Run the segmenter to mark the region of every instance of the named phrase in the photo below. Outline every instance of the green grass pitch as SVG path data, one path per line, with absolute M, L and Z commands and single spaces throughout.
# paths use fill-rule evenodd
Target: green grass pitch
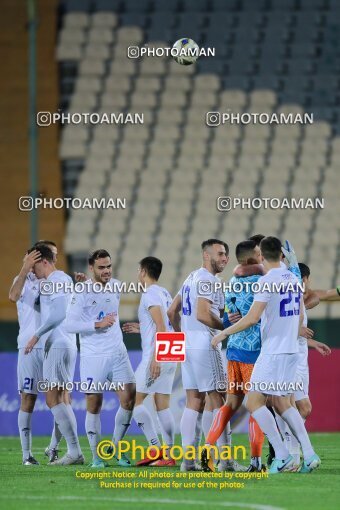
M 145 510 L 149 507 L 155 510 L 204 508 L 214 510 L 225 508 L 233 509 L 272 510 L 335 510 L 340 508 L 340 433 L 330 434 L 311 434 L 312 442 L 322 461 L 320 469 L 310 474 L 285 473 L 260 480 L 247 480 L 243 489 L 152 489 L 104 489 L 99 487 L 99 480 L 82 480 L 75 477 L 76 471 L 92 471 L 85 466 L 53 467 L 45 465 L 47 460 L 43 453 L 48 441 L 47 437 L 33 437 L 33 451 L 41 466 L 22 466 L 19 439 L 15 437 L 0 437 L 0 470 L 1 478 L 0 509 L 12 510 L 30 510 L 34 509 L 51 510 L 110 510 L 114 508 L 125 510 Z M 233 445 L 244 444 L 248 451 L 248 444 L 246 435 L 234 434 Z M 87 462 L 91 459 L 86 437 L 81 437 L 81 443 Z M 120 469 L 111 460 L 109 471 Z M 134 436 L 138 444 L 144 444 L 141 436 Z M 160 472 L 168 470 L 159 468 L 145 468 Z M 136 474 L 143 469 L 133 467 Z M 65 443 L 61 447 L 65 453 Z M 179 471 L 179 466 L 171 471 Z M 265 446 L 264 456 L 268 453 Z

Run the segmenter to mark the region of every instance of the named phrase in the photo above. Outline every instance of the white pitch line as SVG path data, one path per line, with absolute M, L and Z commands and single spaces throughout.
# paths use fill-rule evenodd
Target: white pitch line
M 0 499 L 20 499 L 18 498 L 29 500 L 45 500 L 50 499 L 62 501 L 89 501 L 89 500 L 97 502 L 103 501 L 125 503 L 143 504 L 148 503 L 154 503 L 178 505 L 192 505 L 205 506 L 209 505 L 223 507 L 235 507 L 254 510 L 285 510 L 284 508 L 267 505 L 238 502 L 232 502 L 228 501 L 224 502 L 193 500 L 162 499 L 154 498 L 137 498 L 101 497 L 64 496 L 51 496 L 51 497 L 27 495 L 9 495 L 11 496 L 0 495 Z

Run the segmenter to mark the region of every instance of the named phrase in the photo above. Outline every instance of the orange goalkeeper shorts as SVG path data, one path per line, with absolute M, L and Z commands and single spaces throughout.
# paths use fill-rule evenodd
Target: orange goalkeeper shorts
M 254 364 L 245 363 L 237 361 L 228 361 L 227 372 L 228 370 L 228 378 L 227 393 L 234 394 L 238 395 L 247 393 L 249 390 L 250 384 L 249 384 L 252 373 L 254 366 Z

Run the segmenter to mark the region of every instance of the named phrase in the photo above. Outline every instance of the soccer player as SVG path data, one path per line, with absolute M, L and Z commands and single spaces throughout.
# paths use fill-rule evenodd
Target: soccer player
M 49 446 L 45 450 L 45 456 L 47 456 L 50 463 L 58 459 L 59 455 L 59 445 L 62 439 L 62 435 L 59 429 L 58 425 L 54 419 L 54 425 Z M 41 244 L 47 245 L 51 250 L 53 254 L 54 264 L 56 265 L 57 262 L 58 252 L 56 244 L 52 241 L 48 240 L 40 240 L 33 246 L 37 247 Z M 66 406 L 71 406 L 71 394 L 66 390 L 62 390 L 62 399 Z M 77 282 L 85 276 L 81 273 L 75 274 Z
M 39 244 L 36 249 L 40 254 L 41 259 L 34 264 L 33 271 L 37 278 L 46 280 L 40 283 L 40 295 L 41 325 L 35 331 L 31 339 L 26 345 L 25 354 L 30 354 L 41 337 L 44 343 L 45 355 L 43 365 L 43 378 L 47 383 L 61 385 L 54 387 L 50 387 L 46 393 L 46 402 L 52 413 L 61 433 L 65 438 L 68 450 L 65 456 L 50 463 L 52 465 L 84 464 L 84 459 L 80 447 L 77 435 L 77 423 L 71 404 L 66 405 L 63 400 L 63 389 L 59 387 L 73 381 L 74 371 L 77 352 L 75 335 L 71 335 L 66 331 L 65 324 L 66 311 L 72 294 L 68 290 L 72 282 L 71 278 L 63 272 L 55 269 L 55 258 L 51 250 L 47 245 Z
M 260 324 L 258 323 L 248 329 L 233 335 L 229 338 L 227 350 L 228 369 L 227 400 L 224 406 L 222 406 L 216 416 L 205 441 L 206 445 L 214 445 L 227 424 L 242 404 L 245 396 L 255 362 L 259 355 L 261 347 Z M 232 277 L 229 283 L 231 290 L 225 293 L 225 303 L 224 326 L 229 326 L 228 313 L 234 313 L 243 316 L 247 314 L 253 302 L 254 295 L 251 289 L 251 285 L 257 282 L 260 276 L 256 270 L 255 273 L 244 277 Z M 249 436 L 251 448 L 251 463 L 247 471 L 261 471 L 265 469 L 261 459 L 264 436 L 256 421 L 250 415 L 249 424 Z M 251 239 L 240 243 L 236 247 L 236 257 L 244 273 L 248 268 L 260 263 L 260 249 Z M 203 450 L 201 457 L 202 469 L 209 471 L 214 469 L 212 459 L 208 459 L 207 450 Z M 242 292 L 237 290 L 243 285 Z
M 175 331 L 183 331 L 186 335 L 186 361 L 181 365 L 183 386 L 186 391 L 186 406 L 182 415 L 181 424 L 182 445 L 185 453 L 187 446 L 197 446 L 201 436 L 201 424 L 206 392 L 209 396 L 215 416 L 224 402 L 223 396 L 218 390 L 225 387 L 226 376 L 220 349 L 212 349 L 211 340 L 216 331 L 223 329 L 223 324 L 220 318 L 224 308 L 224 298 L 219 279 L 216 275 L 223 271 L 229 260 L 229 249 L 227 244 L 217 239 L 209 239 L 201 244 L 203 263 L 202 267 L 192 272 L 184 282 L 180 291 L 175 298 L 168 311 L 168 315 Z M 217 467 L 221 470 L 238 470 L 243 469 L 233 459 L 228 461 L 221 461 Z M 195 462 L 185 459 L 181 465 L 181 471 L 193 471 L 199 469 Z M 220 447 L 228 444 L 230 437 L 224 430 L 217 443 Z
M 32 271 L 35 262 L 40 260 L 40 253 L 35 249 L 30 253 L 25 254 L 23 265 L 20 272 L 15 278 L 9 292 L 9 299 L 17 305 L 19 327 L 18 346 L 19 351 L 18 360 L 18 390 L 21 395 L 21 403 L 18 415 L 18 425 L 23 455 L 23 465 L 38 464 L 31 452 L 32 437 L 31 426 L 31 420 L 37 396 L 37 382 L 42 380 L 44 352 L 42 342 L 38 343 L 30 355 L 26 356 L 23 351 L 27 342 L 32 336 L 35 330 L 40 324 L 39 281 Z M 57 446 L 62 436 L 55 422 L 50 444 Z M 56 262 L 57 256 L 57 247 L 53 241 L 39 241 L 33 248 L 38 247 L 39 243 L 46 244 L 51 250 Z M 57 449 L 53 449 L 53 461 L 58 455 Z
M 211 344 L 216 347 L 229 335 L 242 331 L 257 323 L 261 317 L 261 338 L 262 344 L 261 353 L 255 364 L 251 379 L 253 387 L 248 396 L 246 406 L 275 449 L 275 458 L 270 467 L 270 473 L 274 474 L 293 469 L 294 460 L 283 443 L 274 418 L 265 405 L 268 395 L 273 395 L 274 406 L 276 410 L 286 422 L 301 445 L 304 457 L 304 461 L 300 472 L 305 473 L 310 472 L 318 467 L 321 462 L 312 446 L 300 414 L 290 403 L 290 383 L 295 382 L 298 362 L 298 333 L 303 320 L 303 303 L 298 287 L 298 279 L 289 271 L 280 266 L 282 244 L 276 237 L 266 237 L 261 241 L 260 248 L 266 273 L 259 281 L 263 290 L 255 295 L 253 304 L 248 313 L 236 324 L 229 327 L 214 337 Z M 274 289 L 270 292 L 265 288 L 265 284 L 270 287 L 281 286 L 281 293 Z M 286 293 L 284 287 L 288 289 L 288 283 L 291 288 Z
M 38 392 L 36 383 L 42 379 L 43 351 L 42 345 L 36 345 L 30 356 L 24 356 L 24 348 L 27 342 L 32 336 L 40 320 L 39 308 L 36 303 L 39 293 L 39 281 L 32 271 L 34 264 L 40 260 L 40 253 L 34 249 L 31 253 L 27 253 L 24 258 L 23 265 L 19 273 L 15 278 L 9 293 L 9 299 L 16 304 L 19 324 L 18 347 L 19 351 L 17 372 L 18 376 L 18 390 L 21 396 L 21 400 L 20 409 L 18 415 L 18 425 L 23 457 L 23 465 L 28 465 L 39 464 L 33 456 L 31 451 L 32 443 L 31 420 Z
M 281 250 L 286 263 L 286 265 L 281 259 L 280 264 L 283 269 L 285 266 L 299 279 L 301 279 L 301 276 L 295 252 L 290 242 L 286 239 L 284 246 L 282 246 Z M 265 271 L 262 264 L 254 264 L 246 266 L 239 265 L 234 268 L 234 276 L 246 276 L 249 274 L 256 274 L 263 275 Z M 259 250 L 260 242 L 266 237 L 261 234 L 256 234 L 252 236 L 247 240 L 255 242 L 257 253 Z M 238 315 L 237 319 L 241 318 Z M 312 305 L 316 306 L 317 303 Z
M 88 260 L 91 279 L 86 281 L 83 292 L 74 293 L 67 315 L 66 328 L 69 333 L 79 333 L 80 339 L 80 375 L 82 385 L 87 383 L 86 396 L 86 403 L 87 409 L 85 427 L 93 458 L 91 467 L 105 467 L 105 463 L 97 456 L 97 446 L 100 441 L 101 429 L 100 415 L 103 399 L 103 388 L 107 382 L 113 383 L 120 402 L 120 406 L 116 414 L 113 441 L 115 445 L 124 437 L 130 425 L 135 399 L 135 379 L 126 348 L 123 342 L 123 337 L 119 322 L 118 312 L 120 299 L 119 281 L 112 278 L 112 264 L 110 254 L 104 249 L 95 250 L 90 256 Z M 119 465 L 126 467 L 132 466 L 125 454 L 117 459 Z M 122 383 L 125 387 L 121 389 L 117 383 Z
M 279 265 L 284 268 L 285 264 L 291 272 L 301 281 L 301 273 L 295 252 L 289 241 L 285 241 L 285 245 L 281 249 L 286 265 L 282 260 Z M 282 435 L 290 446 L 290 454 L 296 451 L 300 451 L 300 446 L 291 434 L 287 425 L 273 409 L 270 396 L 267 400 L 267 406 L 275 418 Z M 246 267 L 239 264 L 234 270 L 234 275 L 239 276 L 246 276 L 251 271 L 255 274 L 264 274 L 264 269 L 262 264 L 260 265 L 251 265 Z M 310 309 L 313 308 L 319 304 L 319 298 L 316 292 L 308 288 L 308 290 L 304 295 L 304 304 L 306 309 Z M 313 332 L 307 328 L 301 327 L 300 336 L 306 338 L 310 343 Z M 275 454 L 274 450 L 269 441 L 269 453 L 267 457 L 268 466 L 270 466 Z M 242 317 L 237 313 L 228 313 L 229 322 L 234 323 L 236 322 Z M 261 234 L 256 234 L 248 239 L 253 240 L 258 247 L 261 241 L 265 236 Z M 292 447 L 294 443 L 296 447 Z M 293 398 L 291 403 L 294 403 Z
M 162 262 L 157 258 L 149 256 L 142 259 L 139 264 L 138 276 L 140 282 L 146 286 L 146 290 L 142 295 L 138 311 L 139 323 L 125 323 L 122 330 L 127 333 L 140 333 L 142 342 L 142 359 L 135 373 L 136 381 L 136 404 L 134 410 L 134 418 L 146 437 L 150 445 L 161 447 L 160 443 L 152 417 L 143 402 L 148 395 L 153 395 L 159 423 L 163 439 L 163 443 L 170 448 L 174 444 L 175 428 L 174 418 L 170 409 L 170 400 L 177 363 L 160 363 L 155 360 L 155 336 L 156 332 L 174 331 L 167 316 L 167 311 L 171 304 L 172 300 L 171 296 L 165 288 L 158 285 L 158 281 L 162 270 Z M 167 466 L 175 466 L 175 460 L 167 458 L 163 459 L 161 450 L 158 459 L 151 460 L 147 458 L 137 463 L 138 465 Z
M 299 346 L 299 360 L 297 368 L 296 383 L 302 383 L 304 389 L 295 391 L 291 402 L 294 406 L 294 402 L 304 422 L 308 417 L 312 410 L 311 402 L 308 394 L 309 380 L 308 353 L 308 347 L 314 347 L 321 355 L 326 356 L 330 354 L 331 350 L 326 344 L 317 341 L 312 338 L 307 338 L 306 336 L 302 336 L 301 331 L 298 338 Z M 291 432 L 285 421 L 278 415 L 276 415 L 276 420 L 283 438 L 290 453 L 293 457 L 295 466 L 299 468 L 300 462 L 300 445 L 295 437 Z M 308 298 L 310 290 L 310 269 L 305 263 L 299 263 L 302 280 L 304 284 L 304 297 Z M 306 304 L 305 307 L 303 328 L 307 330 L 307 321 Z
M 62 439 L 62 435 L 59 429 L 58 425 L 54 419 L 54 425 L 49 446 L 45 450 L 45 454 L 48 458 L 50 463 L 58 459 L 59 455 L 59 445 Z M 57 262 L 58 252 L 56 244 L 52 241 L 48 240 L 40 240 L 33 246 L 37 247 L 41 244 L 46 245 L 50 248 L 53 254 L 54 264 L 56 265 Z M 62 390 L 62 399 L 66 406 L 71 405 L 71 396 L 67 390 Z

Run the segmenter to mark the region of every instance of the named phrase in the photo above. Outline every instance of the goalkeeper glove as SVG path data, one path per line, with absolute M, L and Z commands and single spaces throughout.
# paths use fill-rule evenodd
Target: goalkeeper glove
M 293 247 L 291 243 L 287 240 L 286 240 L 284 244 L 285 245 L 281 247 L 282 252 L 284 255 L 287 262 L 288 269 L 301 281 L 301 274 L 296 255 Z

